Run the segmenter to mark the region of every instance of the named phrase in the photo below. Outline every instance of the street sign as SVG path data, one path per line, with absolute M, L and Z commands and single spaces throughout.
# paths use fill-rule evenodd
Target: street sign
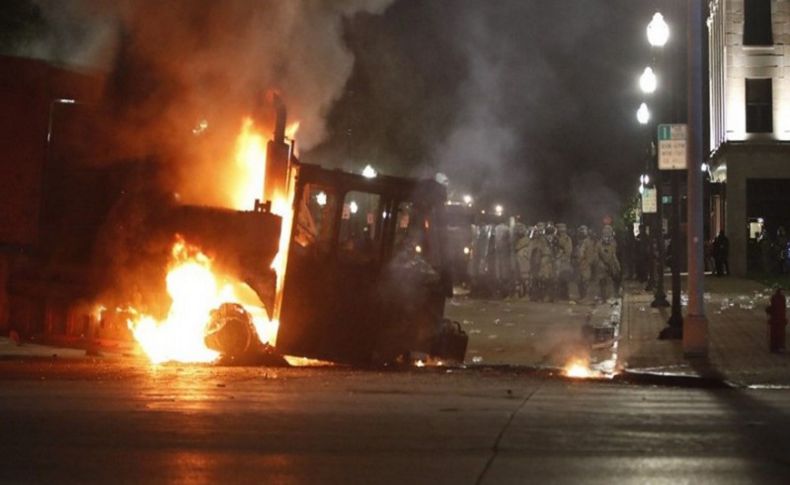
M 658 124 L 658 168 L 661 170 L 683 170 L 687 169 L 686 150 L 687 126 L 683 124 Z
M 647 188 L 647 187 L 643 189 L 642 200 L 642 210 L 643 214 L 653 214 L 657 213 L 657 190 L 654 188 Z

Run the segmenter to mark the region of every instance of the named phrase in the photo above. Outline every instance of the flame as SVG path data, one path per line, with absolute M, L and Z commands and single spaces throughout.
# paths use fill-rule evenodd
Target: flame
M 595 377 L 596 373 L 590 369 L 588 361 L 579 358 L 571 360 L 564 368 L 563 371 L 565 376 L 573 378 L 579 378 L 583 379 Z
M 263 201 L 263 191 L 265 174 L 266 154 L 266 139 L 257 131 L 252 117 L 247 117 L 243 119 L 241 131 L 236 140 L 235 165 L 235 172 L 236 176 L 233 181 L 231 193 L 233 207 L 239 209 L 250 209 L 255 199 Z
M 286 126 L 285 133 L 286 138 L 293 140 L 295 137 L 299 129 L 300 125 L 300 121 L 295 121 Z
M 276 333 L 276 324 L 268 320 L 262 305 L 249 287 L 239 282 L 215 273 L 212 269 L 210 258 L 178 236 L 172 248 L 171 260 L 166 279 L 167 291 L 172 301 L 167 317 L 161 321 L 147 315 L 139 315 L 129 321 L 129 325 L 136 340 L 153 363 L 173 361 L 186 362 L 210 362 L 217 359 L 218 353 L 206 347 L 204 340 L 205 328 L 209 321 L 211 311 L 223 303 L 239 303 L 251 314 L 256 329 L 261 340 L 267 343 Z
M 270 267 L 277 273 L 274 319 L 269 319 L 257 295 L 245 284 L 214 272 L 210 258 L 180 238 L 174 244 L 166 281 L 168 293 L 172 301 L 167 317 L 161 321 L 133 310 L 134 319 L 128 321 L 134 337 L 153 363 L 170 361 L 189 362 L 211 362 L 218 358 L 218 353 L 204 346 L 204 332 L 210 318 L 210 312 L 224 303 L 239 303 L 250 313 L 260 341 L 274 345 L 279 323 L 278 319 L 293 218 L 293 191 L 295 179 L 289 175 L 285 194 L 275 193 L 271 209 L 272 213 L 283 217 L 278 252 Z M 245 117 L 236 142 L 234 178 L 231 182 L 232 207 L 243 210 L 251 208 L 255 199 L 262 200 L 266 165 L 266 138 L 260 133 L 251 117 Z M 286 136 L 292 140 L 299 128 L 299 121 L 290 124 L 286 130 Z

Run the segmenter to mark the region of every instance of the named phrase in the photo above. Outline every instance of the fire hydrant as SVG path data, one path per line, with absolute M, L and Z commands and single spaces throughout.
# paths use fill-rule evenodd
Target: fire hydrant
M 781 288 L 777 288 L 770 301 L 770 305 L 766 308 L 766 312 L 769 316 L 768 323 L 768 336 L 769 348 L 771 352 L 784 352 L 785 348 L 785 328 L 787 324 L 785 295 L 784 297 Z

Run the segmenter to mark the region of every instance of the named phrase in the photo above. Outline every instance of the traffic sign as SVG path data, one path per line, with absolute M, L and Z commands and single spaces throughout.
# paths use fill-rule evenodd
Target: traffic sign
M 657 190 L 654 188 L 649 188 L 645 187 L 642 194 L 642 212 L 645 214 L 653 214 L 657 213 Z
M 687 167 L 687 157 L 686 148 L 687 128 L 687 124 L 658 124 L 658 168 L 661 170 L 685 170 Z

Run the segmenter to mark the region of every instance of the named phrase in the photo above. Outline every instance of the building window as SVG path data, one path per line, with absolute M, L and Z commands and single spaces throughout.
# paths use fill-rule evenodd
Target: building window
M 744 27 L 743 44 L 746 46 L 760 46 L 773 45 L 771 14 L 771 0 L 744 0 Z
M 752 133 L 769 133 L 773 131 L 772 116 L 772 81 L 769 77 L 768 79 L 746 79 L 746 131 Z

